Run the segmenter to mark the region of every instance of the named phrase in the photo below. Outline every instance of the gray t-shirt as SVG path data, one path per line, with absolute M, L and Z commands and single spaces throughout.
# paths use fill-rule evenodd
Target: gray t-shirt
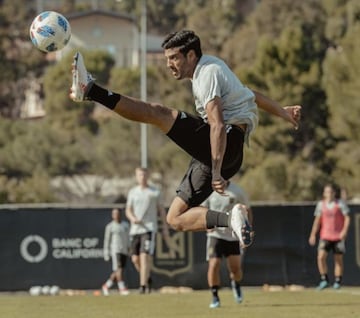
M 321 215 L 323 208 L 324 203 L 328 209 L 332 209 L 337 202 L 344 216 L 345 215 L 349 214 L 350 210 L 346 203 L 342 200 L 333 201 L 329 202 L 325 202 L 322 200 L 320 201 L 318 201 L 314 212 L 314 216 L 321 216 Z
M 230 212 L 234 205 L 238 203 L 243 204 L 249 207 L 250 206 L 249 199 L 247 195 L 243 189 L 231 182 L 225 192 L 226 195 L 221 195 L 215 191 L 204 201 L 203 205 L 214 211 L 226 213 L 226 212 Z M 232 236 L 232 230 L 229 228 L 218 227 L 211 231 L 207 232 L 208 237 L 214 237 L 222 239 L 229 241 L 238 241 L 238 239 Z
M 109 256 L 114 254 L 119 253 L 127 255 L 129 246 L 129 224 L 126 222 L 117 222 L 113 220 L 105 226 L 104 243 L 104 254 Z
M 224 61 L 216 57 L 207 55 L 203 55 L 200 59 L 195 69 L 192 80 L 192 89 L 195 102 L 196 110 L 205 121 L 207 120 L 206 109 L 207 103 L 217 97 L 221 99 L 223 110 L 223 116 L 225 124 L 232 124 L 236 125 L 243 124 L 247 124 L 247 128 L 245 140 L 248 144 L 250 134 L 254 131 L 258 123 L 258 110 L 255 101 L 255 95 L 250 89 L 243 85 L 233 72 L 229 68 Z
M 161 203 L 161 197 L 159 189 L 149 186 L 145 188 L 141 188 L 140 186 L 134 186 L 129 192 L 126 205 L 127 207 L 131 207 L 135 216 L 143 222 L 139 224 L 131 224 L 130 231 L 130 235 L 141 234 L 148 232 L 157 232 L 158 228 L 158 208 Z

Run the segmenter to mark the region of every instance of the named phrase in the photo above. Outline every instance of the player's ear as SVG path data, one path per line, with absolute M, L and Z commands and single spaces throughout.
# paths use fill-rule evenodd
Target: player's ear
M 197 58 L 196 55 L 195 51 L 193 49 L 189 51 L 188 51 L 187 55 L 187 59 L 190 61 L 196 61 Z

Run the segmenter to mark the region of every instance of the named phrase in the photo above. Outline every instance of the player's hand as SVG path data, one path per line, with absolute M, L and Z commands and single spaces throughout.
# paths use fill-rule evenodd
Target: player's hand
M 104 254 L 104 259 L 106 262 L 110 260 L 110 256 L 106 254 Z
M 309 237 L 309 241 L 308 241 L 311 246 L 314 246 L 316 242 L 316 237 L 312 235 Z
M 301 118 L 301 110 L 302 106 L 298 105 L 293 105 L 295 106 L 288 106 L 284 107 L 284 108 L 288 115 L 288 121 L 291 122 L 296 130 L 298 129 L 300 120 Z
M 220 194 L 226 196 L 225 191 L 227 187 L 227 181 L 223 178 L 221 176 L 219 177 L 215 177 L 213 176 L 212 182 L 212 186 L 213 190 Z
M 134 217 L 133 223 L 136 224 L 141 224 L 142 222 L 142 220 L 135 218 Z
M 342 241 L 346 239 L 347 233 L 343 232 L 341 232 L 340 235 L 340 240 Z

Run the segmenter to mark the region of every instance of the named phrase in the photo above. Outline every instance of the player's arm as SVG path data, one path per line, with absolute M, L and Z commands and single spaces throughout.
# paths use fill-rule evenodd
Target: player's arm
M 252 91 L 255 95 L 255 101 L 258 107 L 273 115 L 280 117 L 289 122 L 297 129 L 298 127 L 301 116 L 301 106 L 299 105 L 281 107 L 280 104 L 275 101 L 256 91 Z
M 347 213 L 344 217 L 344 223 L 343 228 L 340 234 L 340 236 L 342 240 L 346 239 L 348 231 L 350 224 L 350 217 Z
M 212 162 L 212 186 L 215 191 L 223 195 L 226 187 L 226 181 L 221 177 L 221 169 L 227 141 L 226 138 L 225 124 L 223 119 L 222 110 L 222 104 L 220 98 L 216 96 L 215 98 L 208 102 L 206 106 L 206 110 L 208 122 L 210 126 L 210 139 Z
M 126 205 L 125 214 L 128 219 L 131 223 L 135 224 L 139 223 L 139 221 L 135 215 L 133 209 L 131 205 Z
M 316 242 L 316 235 L 320 227 L 320 215 L 316 215 L 318 216 L 315 216 L 311 231 L 309 238 L 309 244 L 312 246 L 314 246 Z

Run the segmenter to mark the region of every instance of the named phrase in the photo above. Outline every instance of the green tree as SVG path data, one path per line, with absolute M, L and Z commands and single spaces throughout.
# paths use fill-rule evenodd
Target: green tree
M 351 195 L 359 195 L 360 179 L 360 175 L 358 167 L 360 162 L 360 152 L 359 148 L 360 138 L 360 129 L 358 124 L 358 120 L 360 113 L 360 106 L 358 102 L 360 95 L 360 81 L 358 75 L 360 71 L 360 40 L 358 35 L 360 34 L 360 4 L 356 1 L 337 2 L 338 7 L 333 8 L 329 11 L 331 15 L 329 19 L 330 25 L 336 24 L 339 19 L 343 21 L 341 35 L 337 32 L 328 32 L 330 39 L 334 46 L 329 48 L 324 63 L 324 72 L 323 83 L 327 96 L 327 103 L 330 115 L 329 121 L 331 129 L 338 142 L 328 151 L 327 156 L 333 160 L 332 177 L 340 184 L 346 187 Z M 327 29 L 333 30 L 334 28 L 330 26 Z
M 254 181 L 254 175 L 261 180 L 256 180 L 262 185 L 262 189 L 249 195 L 267 197 L 268 189 L 272 189 L 270 197 L 278 199 L 285 198 L 289 200 L 311 199 L 315 189 L 321 187 L 321 183 L 331 171 L 331 160 L 326 157 L 326 151 L 332 147 L 334 140 L 328 128 L 328 113 L 326 103 L 326 97 L 321 85 L 322 70 L 321 65 L 328 45 L 323 32 L 324 21 L 320 18 L 313 20 L 308 17 L 302 20 L 298 17 L 288 26 L 278 30 L 279 34 L 275 39 L 277 20 L 272 24 L 267 20 L 267 24 L 272 25 L 257 43 L 257 49 L 255 58 L 249 67 L 237 68 L 237 72 L 247 85 L 262 92 L 278 101 L 283 105 L 290 105 L 296 103 L 303 105 L 303 118 L 299 131 L 294 132 L 289 125 L 260 110 L 260 124 L 254 135 L 251 146 L 252 150 L 246 156 L 243 168 L 243 179 L 245 186 L 250 186 Z M 268 7 L 273 13 L 277 8 L 279 16 L 292 3 L 285 1 L 268 1 L 279 6 L 272 6 L 267 2 Z M 308 182 L 303 182 L 302 173 L 309 170 L 313 172 L 307 174 Z M 308 12 L 310 1 L 302 7 L 302 12 Z M 292 173 L 288 167 L 296 168 L 297 174 Z M 291 12 L 295 12 L 297 6 L 294 2 Z M 255 18 L 259 14 L 256 9 Z
M 39 74 L 46 63 L 44 55 L 33 47 L 29 39 L 29 29 L 32 19 L 35 15 L 33 11 L 20 0 L 5 0 L 1 2 L 0 11 L 0 115 L 9 118 L 15 118 L 19 116 L 21 105 L 24 99 L 24 92 L 28 84 L 27 80 L 33 77 L 33 74 Z

